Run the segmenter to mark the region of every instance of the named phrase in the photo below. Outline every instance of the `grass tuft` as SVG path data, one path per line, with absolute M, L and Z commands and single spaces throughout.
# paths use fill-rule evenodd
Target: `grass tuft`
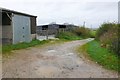
M 105 68 L 113 70 L 120 71 L 120 68 L 118 64 L 120 63 L 119 58 L 118 60 L 118 56 L 113 53 L 110 53 L 108 49 L 104 48 L 101 47 L 99 42 L 94 40 L 95 41 L 92 41 L 84 45 L 82 45 L 84 46 L 80 48 L 81 50 L 86 52 L 90 57 L 91 59 L 95 61 L 101 65 Z

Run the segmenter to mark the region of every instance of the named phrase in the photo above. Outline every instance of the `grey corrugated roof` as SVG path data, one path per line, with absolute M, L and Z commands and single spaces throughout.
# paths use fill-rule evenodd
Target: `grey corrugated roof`
M 1 8 L 0 6 L 0 9 L 4 12 L 9 12 L 19 14 L 29 16 L 34 17 L 38 17 L 36 16 L 32 15 L 20 12 L 8 9 L 5 8 Z

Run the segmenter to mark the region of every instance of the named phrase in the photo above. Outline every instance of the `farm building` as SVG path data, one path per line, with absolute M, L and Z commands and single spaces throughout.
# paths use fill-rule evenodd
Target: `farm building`
M 67 24 L 50 24 L 46 25 L 43 25 L 37 26 L 37 34 L 40 35 L 47 35 L 45 34 L 52 35 L 62 31 L 64 32 L 65 31 L 70 31 L 72 28 L 79 27 L 74 25 L 69 24 L 65 25 Z
M 1 10 L 2 16 L 2 44 L 14 44 L 22 42 L 29 42 L 33 39 L 35 38 L 36 34 L 36 20 L 37 16 L 35 16 L 19 12 L 7 9 L 1 8 L 2 12 Z

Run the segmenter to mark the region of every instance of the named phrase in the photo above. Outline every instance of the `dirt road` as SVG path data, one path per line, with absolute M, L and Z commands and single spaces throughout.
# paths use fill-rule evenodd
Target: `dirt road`
M 114 78 L 118 77 L 117 73 L 116 72 L 112 72 L 104 69 L 98 65 L 94 63 L 90 63 L 83 59 L 77 56 L 77 54 L 75 50 L 76 47 L 84 44 L 92 40 L 93 39 L 84 39 L 86 40 L 81 40 L 77 41 L 67 42 L 63 44 L 59 44 L 51 45 L 44 47 L 34 47 L 22 50 L 20 50 L 14 51 L 15 55 L 11 58 L 5 61 L 3 61 L 3 71 L 2 76 L 5 78 Z

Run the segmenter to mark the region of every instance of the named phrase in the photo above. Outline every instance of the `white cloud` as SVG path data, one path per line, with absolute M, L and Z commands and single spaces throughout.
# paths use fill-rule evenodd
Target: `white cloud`
M 75 24 L 80 25 L 82 25 L 85 20 L 86 22 L 86 24 L 89 28 L 92 24 L 94 28 L 95 27 L 99 27 L 97 26 L 105 21 L 117 21 L 118 16 L 117 18 L 118 13 L 117 4 L 118 0 L 83 0 L 85 1 L 81 0 L 0 0 L 0 7 L 2 7 L 14 10 L 31 14 L 38 16 L 37 21 L 37 23 L 38 25 L 43 24 L 47 24 L 53 22 L 62 23 L 66 23 L 66 22 Z

